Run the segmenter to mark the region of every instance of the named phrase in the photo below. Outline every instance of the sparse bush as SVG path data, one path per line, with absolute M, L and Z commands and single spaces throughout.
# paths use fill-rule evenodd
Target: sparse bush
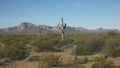
M 57 47 L 61 47 L 69 44 L 71 44 L 75 41 L 72 39 L 64 39 L 66 40 L 61 40 L 57 45 Z
M 42 51 L 50 51 L 54 50 L 54 46 L 53 48 L 54 45 L 54 42 L 49 40 L 50 41 L 46 40 L 48 41 L 39 41 L 39 40 L 34 44 L 35 50 L 35 51 L 39 51 L 37 52 Z
M 42 55 L 40 59 L 39 68 L 43 67 L 41 68 L 43 68 L 56 67 L 60 65 L 59 56 L 56 56 L 52 54 L 47 54 L 49 55 L 45 54 L 43 55 Z
M 92 36 L 94 37 L 89 37 L 89 38 L 85 40 L 85 46 L 86 46 L 91 50 L 89 51 L 94 53 L 95 52 L 101 51 L 104 43 L 102 39 L 100 37 Z
M 108 34 L 108 36 L 112 36 L 119 35 L 119 33 L 115 31 L 110 31 L 106 34 Z
M 29 58 L 28 61 L 34 62 L 35 61 L 40 61 L 40 56 L 33 56 Z
M 3 51 L 0 51 L 0 58 L 3 58 L 4 56 L 4 55 Z
M 3 52 L 4 48 L 0 45 L 0 58 L 3 58 L 4 56 L 4 50 Z
M 2 66 L 5 64 L 2 62 L 0 62 L 0 66 Z M 1 68 L 2 67 L 0 67 L 0 68 Z
M 83 59 L 75 58 L 77 59 L 74 59 L 72 63 L 64 65 L 64 68 L 85 68 L 82 64 L 86 63 L 87 62 Z
M 78 61 L 80 64 L 84 64 L 88 62 L 88 58 L 86 57 L 82 58 L 79 58 Z
M 100 37 L 94 36 L 90 36 L 90 37 L 83 39 L 80 40 L 74 43 L 75 45 L 78 44 L 77 47 L 77 55 L 85 55 L 92 54 L 96 52 L 102 51 L 104 43 L 104 42 Z
M 77 55 L 84 55 L 91 54 L 90 51 L 87 46 L 81 45 L 77 45 L 76 54 Z
M 110 39 L 106 42 L 106 55 L 114 57 L 120 56 L 120 39 L 112 39 L 114 38 Z
M 93 63 L 92 68 L 112 68 L 113 61 L 106 61 L 104 58 L 100 57 L 96 57 L 94 61 L 94 65 Z
M 75 46 L 77 47 L 76 50 L 76 55 L 86 55 L 91 54 L 89 47 L 85 45 L 85 41 L 84 40 L 80 40 L 78 45 Z M 73 49 L 73 53 L 75 53 L 74 51 Z
M 5 57 L 7 57 L 13 60 L 18 60 L 23 59 L 28 56 L 28 54 L 27 50 L 23 49 L 23 46 L 22 46 L 17 43 L 15 43 L 11 45 L 6 45 L 4 51 Z

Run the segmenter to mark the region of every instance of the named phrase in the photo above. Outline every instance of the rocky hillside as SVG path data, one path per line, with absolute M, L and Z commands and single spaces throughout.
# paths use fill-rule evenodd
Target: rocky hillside
M 19 25 L 15 26 L 2 29 L 0 29 L 0 34 L 5 34 L 3 33 L 10 34 L 27 34 L 31 33 L 35 34 L 39 32 L 39 26 L 28 22 L 24 22 Z M 73 34 L 86 33 L 104 33 L 110 31 L 114 31 L 119 32 L 119 30 L 117 29 L 106 29 L 100 28 L 92 30 L 89 30 L 82 27 L 73 27 L 67 26 L 66 30 L 65 28 L 65 33 Z M 40 25 L 41 31 L 41 33 L 59 33 L 59 31 L 57 27 L 58 26 L 52 26 L 44 25 Z

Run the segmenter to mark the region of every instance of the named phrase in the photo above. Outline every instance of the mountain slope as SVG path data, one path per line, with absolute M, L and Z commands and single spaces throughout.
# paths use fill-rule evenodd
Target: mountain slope
M 27 34 L 31 33 L 35 34 L 39 32 L 39 26 L 28 22 L 24 22 L 19 25 L 13 27 L 9 27 L 4 29 L 0 29 L 0 34 L 5 34 L 3 33 L 10 34 L 26 34 L 27 32 Z M 80 27 L 73 27 L 67 26 L 65 30 L 65 33 L 72 34 L 87 33 L 104 33 L 110 31 L 114 31 L 119 32 L 119 30 L 115 29 L 104 29 L 100 28 L 98 29 L 90 30 Z M 57 26 L 50 26 L 44 25 L 40 25 L 41 33 L 44 33 L 42 34 L 47 33 L 59 33 L 59 28 L 58 30 Z

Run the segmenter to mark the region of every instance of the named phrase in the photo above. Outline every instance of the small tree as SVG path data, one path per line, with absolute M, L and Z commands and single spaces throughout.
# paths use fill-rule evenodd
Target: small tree
M 58 24 L 58 27 L 60 31 L 62 36 L 62 40 L 64 40 L 64 31 L 66 27 L 66 22 L 65 24 L 62 17 L 61 19 L 61 23 Z

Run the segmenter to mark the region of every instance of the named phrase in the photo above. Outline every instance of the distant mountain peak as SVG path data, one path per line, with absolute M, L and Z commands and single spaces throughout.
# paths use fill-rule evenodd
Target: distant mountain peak
M 24 22 L 22 23 L 16 27 L 20 30 L 23 30 L 27 28 L 31 28 L 35 26 L 36 25 L 28 22 Z

